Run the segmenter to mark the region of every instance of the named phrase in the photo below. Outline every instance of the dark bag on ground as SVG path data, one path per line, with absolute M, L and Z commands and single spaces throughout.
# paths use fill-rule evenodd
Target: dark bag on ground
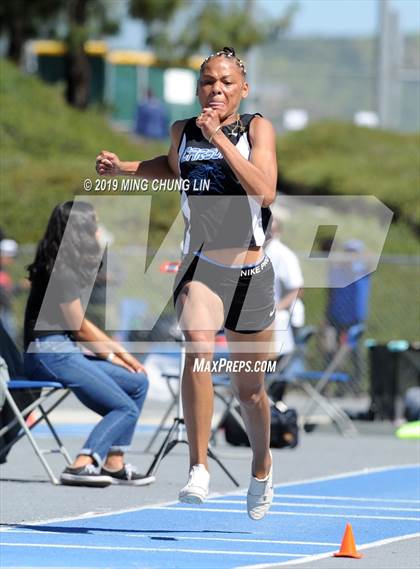
M 270 408 L 271 412 L 271 425 L 270 448 L 295 448 L 298 443 L 298 430 L 297 413 L 295 409 L 289 408 L 282 402 L 277 402 L 276 404 L 272 404 Z M 250 446 L 249 439 L 240 421 L 236 418 L 234 414 L 229 413 L 220 427 L 224 428 L 226 441 L 233 446 Z M 239 415 L 239 406 L 235 410 Z
M 404 418 L 409 422 L 416 421 L 420 420 L 420 387 L 410 387 L 406 392 L 404 398 Z

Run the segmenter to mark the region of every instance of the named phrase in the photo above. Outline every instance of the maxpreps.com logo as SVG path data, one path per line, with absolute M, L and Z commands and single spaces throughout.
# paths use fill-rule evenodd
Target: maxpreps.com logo
M 207 160 L 222 159 L 223 157 L 220 151 L 216 148 L 208 148 L 210 149 L 191 147 L 186 147 L 181 157 L 180 158 L 180 162 L 198 161 L 203 160 Z

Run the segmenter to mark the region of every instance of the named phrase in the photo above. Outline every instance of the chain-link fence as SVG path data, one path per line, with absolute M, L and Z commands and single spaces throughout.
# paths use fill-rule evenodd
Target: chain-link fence
M 359 344 L 359 354 L 349 359 L 343 369 L 356 378 L 355 385 L 356 390 L 367 391 L 369 380 L 368 351 L 365 344 L 369 338 L 381 344 L 394 340 L 420 341 L 418 300 L 419 296 L 420 268 L 419 258 L 411 256 L 383 256 L 376 271 L 369 277 L 371 284 L 368 299 L 366 329 Z M 89 317 L 101 325 L 105 325 L 105 308 L 106 296 L 104 286 L 106 282 L 110 301 L 108 319 L 113 323 L 117 322 L 118 326 L 113 325 L 111 329 L 125 339 L 141 341 L 150 338 L 150 330 L 141 330 L 154 301 L 150 290 L 143 290 L 137 277 L 138 269 L 136 265 L 142 253 L 131 246 L 118 251 L 118 273 L 109 273 L 107 284 L 102 273 L 98 280 L 88 308 Z M 332 357 L 334 339 L 331 328 L 334 323 L 328 323 L 328 300 L 330 293 L 327 288 L 306 288 L 304 294 L 306 324 L 316 326 L 317 333 L 308 345 L 308 364 L 311 368 L 323 370 Z M 22 346 L 22 335 L 24 311 L 28 290 L 21 286 L 12 300 L 12 313 L 17 341 Z M 25 267 L 33 258 L 35 247 L 27 245 L 21 248 L 18 256 L 9 270 L 15 284 L 21 283 L 26 274 Z M 165 317 L 160 320 L 160 328 L 154 332 L 156 340 L 166 340 L 172 335 L 175 318 L 170 298 L 165 309 Z M 170 276 L 155 269 L 157 281 L 167 281 L 169 294 L 172 284 Z M 351 313 L 354 307 L 343 305 L 344 313 Z M 176 259 L 179 254 L 174 250 L 171 260 Z M 345 302 L 353 302 L 352 298 L 343 296 Z M 120 331 L 119 326 L 133 329 Z
M 271 120 L 279 133 L 285 129 L 285 113 L 292 109 L 299 109 L 307 113 L 307 117 L 310 122 L 326 119 L 349 121 L 354 120 L 355 114 L 361 111 L 376 112 L 378 103 L 377 54 L 377 41 L 373 38 L 368 39 L 348 38 L 286 38 L 256 49 L 255 62 L 250 72 L 252 106 L 261 112 Z M 418 103 L 420 95 L 420 63 L 418 55 L 418 38 L 409 36 L 404 39 L 404 56 L 401 68 L 393 79 L 396 94 L 392 103 L 392 123 L 397 130 L 417 131 L 420 127 L 420 115 Z
M 418 298 L 419 298 L 420 264 L 418 256 L 385 256 L 381 258 L 377 269 L 370 277 L 371 285 L 368 297 L 367 315 L 364 333 L 354 356 L 349 358 L 344 368 L 354 379 L 353 385 L 356 391 L 368 389 L 370 373 L 368 351 L 372 341 L 379 344 L 386 344 L 391 341 L 404 340 L 411 343 L 419 342 L 420 338 Z M 334 344 L 338 337 L 335 333 L 340 327 L 334 327 L 334 323 L 329 322 L 328 313 L 328 289 L 305 289 L 306 322 L 318 328 L 317 341 L 310 343 L 308 358 L 314 369 L 324 369 L 330 360 Z M 354 297 L 343 295 L 343 312 L 348 314 L 354 311 Z

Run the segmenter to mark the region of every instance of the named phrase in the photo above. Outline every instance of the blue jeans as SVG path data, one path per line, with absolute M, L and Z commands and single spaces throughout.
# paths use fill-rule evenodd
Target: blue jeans
M 90 455 L 99 466 L 103 463 L 109 451 L 124 452 L 131 443 L 139 416 L 148 390 L 148 380 L 144 373 L 132 373 L 120 366 L 99 358 L 85 355 L 67 334 L 55 334 L 37 339 L 35 353 L 24 353 L 24 364 L 25 374 L 29 379 L 56 380 L 71 388 L 76 397 L 87 407 L 103 417 L 90 434 L 79 454 Z

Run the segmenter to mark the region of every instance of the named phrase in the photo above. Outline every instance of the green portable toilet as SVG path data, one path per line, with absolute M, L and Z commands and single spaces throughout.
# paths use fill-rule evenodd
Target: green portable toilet
M 167 68 L 161 67 L 155 55 L 151 53 L 132 51 L 118 51 L 109 52 L 107 59 L 107 82 L 106 99 L 112 108 L 112 119 L 132 131 L 136 114 L 137 105 L 143 101 L 148 90 L 152 90 L 153 94 L 165 103 L 170 123 L 197 114 L 200 109 L 195 96 L 196 81 L 198 76 L 197 63 L 194 59 L 189 61 L 189 67 L 179 68 Z
M 103 103 L 105 99 L 105 78 L 107 46 L 106 42 L 95 40 L 90 40 L 85 43 L 85 51 L 88 57 L 91 72 L 90 101 L 92 103 Z
M 149 53 L 134 51 L 116 50 L 108 54 L 107 59 L 107 80 L 106 97 L 107 103 L 111 105 L 112 111 L 112 119 L 128 128 L 133 124 L 137 105 L 139 98 L 139 93 L 145 93 L 149 84 L 149 71 L 152 65 L 156 63 L 156 58 L 153 54 Z
M 66 72 L 65 69 L 65 57 L 67 52 L 67 48 L 65 43 L 61 41 L 51 40 L 39 40 L 31 43 L 31 51 L 33 55 L 35 55 L 37 62 L 37 73 L 45 82 L 54 83 L 64 81 Z
M 46 82 L 51 83 L 64 82 L 66 77 L 66 62 L 67 46 L 65 42 L 53 40 L 38 40 L 31 43 L 30 50 L 37 60 L 37 73 Z M 105 78 L 105 58 L 107 51 L 106 43 L 102 41 L 94 41 L 93 40 L 85 42 L 85 51 L 88 57 L 91 74 L 90 97 L 90 103 L 102 103 L 104 100 Z

